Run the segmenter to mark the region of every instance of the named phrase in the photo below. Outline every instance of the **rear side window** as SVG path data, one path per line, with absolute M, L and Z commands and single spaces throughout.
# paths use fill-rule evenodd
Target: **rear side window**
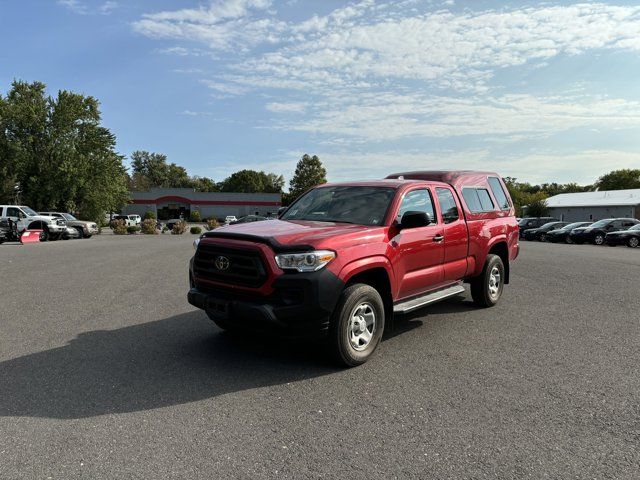
M 470 211 L 476 213 L 485 212 L 494 210 L 494 206 L 488 191 L 483 188 L 467 187 L 469 188 L 463 188 L 462 193 L 466 203 Z
M 445 188 L 436 188 L 436 193 L 439 201 L 442 217 L 445 224 L 451 223 L 459 219 L 459 213 L 453 193 L 449 189 Z
M 510 207 L 509 201 L 503 189 L 502 185 L 500 181 L 497 177 L 488 177 L 488 182 L 493 193 L 495 199 L 497 200 L 499 208 L 503 210 L 508 210 Z

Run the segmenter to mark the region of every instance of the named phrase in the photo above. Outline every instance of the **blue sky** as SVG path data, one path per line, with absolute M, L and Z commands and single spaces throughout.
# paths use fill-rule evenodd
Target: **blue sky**
M 527 181 L 593 182 L 599 175 L 616 168 L 640 168 L 640 6 L 636 3 L 509 2 L 430 0 L 367 0 L 351 2 L 328 0 L 146 0 L 2 0 L 0 12 L 0 92 L 5 92 L 14 78 L 45 81 L 52 94 L 62 88 L 92 95 L 101 100 L 104 124 L 117 135 L 119 151 L 126 155 L 137 149 L 161 152 L 194 174 L 221 179 L 237 169 L 252 168 L 282 173 L 289 178 L 301 153 L 317 153 L 327 167 L 330 181 L 381 177 L 390 172 L 411 169 L 454 168 L 489 169 Z

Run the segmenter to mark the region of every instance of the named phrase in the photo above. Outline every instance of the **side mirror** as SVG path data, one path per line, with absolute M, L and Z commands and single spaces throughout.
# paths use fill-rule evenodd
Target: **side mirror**
M 280 207 L 277 212 L 277 217 L 279 217 L 286 211 L 288 207 Z
M 431 216 L 425 212 L 413 211 L 408 211 L 403 214 L 400 223 L 400 228 L 405 229 L 416 228 L 430 225 L 432 222 Z

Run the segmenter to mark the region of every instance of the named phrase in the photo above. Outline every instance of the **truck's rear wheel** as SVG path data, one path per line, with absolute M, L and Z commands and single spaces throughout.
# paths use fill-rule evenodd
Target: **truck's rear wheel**
M 352 367 L 366 362 L 376 349 L 381 339 L 385 324 L 385 314 L 383 301 L 378 291 L 369 285 L 363 284 L 355 284 L 346 288 L 343 292 L 332 316 L 329 338 L 332 352 L 337 360 L 344 365 Z
M 498 303 L 503 291 L 505 274 L 504 264 L 498 255 L 488 254 L 482 273 L 477 277 L 473 278 L 470 284 L 472 299 L 477 306 L 484 307 L 491 307 Z

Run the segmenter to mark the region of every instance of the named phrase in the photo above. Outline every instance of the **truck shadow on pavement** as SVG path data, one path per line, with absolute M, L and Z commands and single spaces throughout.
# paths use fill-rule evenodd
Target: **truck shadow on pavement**
M 199 310 L 165 319 L 113 330 L 100 330 L 80 334 L 66 345 L 0 362 L 0 416 L 23 416 L 65 419 L 76 419 L 108 414 L 133 412 L 181 404 L 210 398 L 227 393 L 303 380 L 343 371 L 327 359 L 319 342 L 301 342 L 283 339 L 233 335 L 218 331 Z M 391 338 L 422 325 L 417 313 L 401 319 L 386 338 Z M 431 307 L 433 313 L 446 313 L 450 310 L 466 310 L 464 303 L 447 303 Z M 422 310 L 421 316 L 430 313 Z

